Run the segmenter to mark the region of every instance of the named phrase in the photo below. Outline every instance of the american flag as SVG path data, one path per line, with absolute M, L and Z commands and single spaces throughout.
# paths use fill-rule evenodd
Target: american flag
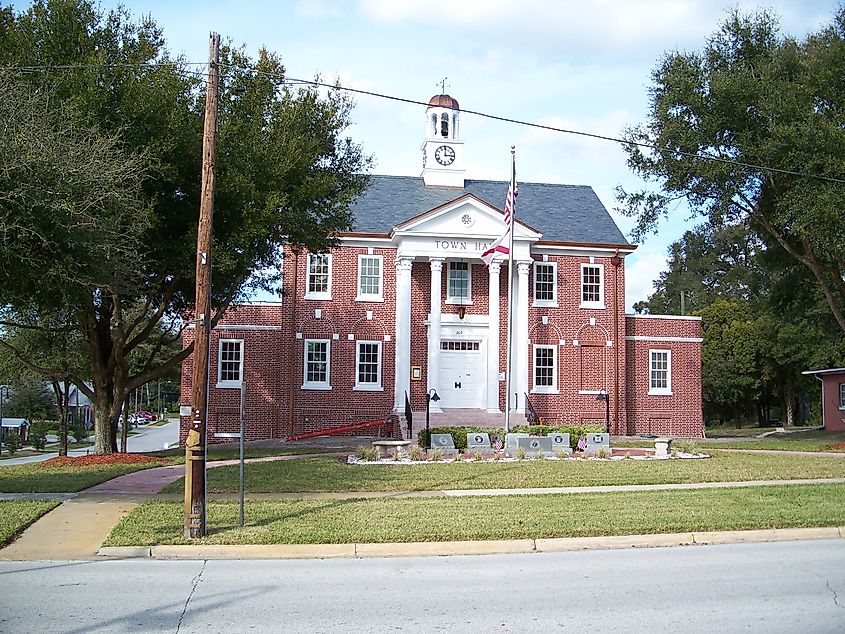
M 515 174 L 515 166 L 514 166 L 512 178 L 506 197 L 504 212 L 504 221 L 507 226 L 510 227 L 512 218 L 515 200 L 518 196 L 519 192 Z
M 585 435 L 581 434 L 579 437 L 577 444 L 577 450 L 579 451 L 583 451 L 586 449 L 587 445 L 587 439 Z
M 514 211 L 515 200 L 518 195 L 518 187 L 515 174 L 515 166 L 514 164 L 511 180 L 506 197 L 504 211 L 504 216 L 505 230 L 502 236 L 492 243 L 488 249 L 480 255 L 486 266 L 489 266 L 497 253 L 501 253 L 505 255 L 509 254 L 508 239 L 512 226 Z

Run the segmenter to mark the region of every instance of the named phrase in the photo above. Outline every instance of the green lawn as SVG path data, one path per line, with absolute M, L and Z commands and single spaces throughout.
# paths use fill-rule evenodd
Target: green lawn
M 845 484 L 820 484 L 708 490 L 632 492 L 568 495 L 321 500 L 247 501 L 245 509 L 245 528 L 237 527 L 238 504 L 234 502 L 208 502 L 209 535 L 198 543 L 237 544 L 355 543 L 539 538 L 826 526 L 845 526 Z M 114 528 L 104 545 L 146 545 L 190 543 L 183 536 L 183 504 L 178 501 L 152 500 L 137 507 Z
M 77 492 L 121 475 L 169 463 L 169 460 L 161 463 L 119 464 L 88 466 L 46 466 L 40 463 L 4 466 L 0 467 L 0 493 L 22 493 L 45 492 L 49 493 L 70 492 Z
M 769 437 L 761 439 L 753 438 L 739 438 L 697 439 L 693 441 L 699 450 L 706 451 L 713 449 L 747 449 L 820 452 L 845 452 L 845 439 L 841 438 L 836 439 L 807 437 L 795 434 L 799 437 Z M 611 443 L 614 448 L 629 447 L 654 448 L 654 440 L 615 440 Z M 673 448 L 680 449 L 685 441 L 674 441 Z
M 810 478 L 845 477 L 845 459 L 836 458 L 713 452 L 713 458 L 696 460 L 644 461 L 631 460 L 611 461 L 580 460 L 467 463 L 435 463 L 404 465 L 348 465 L 339 458 L 321 458 L 248 464 L 245 469 L 246 491 L 253 493 L 379 491 L 415 491 L 428 490 L 647 484 Z M 209 493 L 231 493 L 239 491 L 238 466 L 209 469 L 207 486 Z M 165 489 L 166 493 L 182 493 L 184 485 L 181 479 Z
M 25 529 L 36 520 L 60 504 L 60 500 L 0 500 L 0 548 L 10 543 Z

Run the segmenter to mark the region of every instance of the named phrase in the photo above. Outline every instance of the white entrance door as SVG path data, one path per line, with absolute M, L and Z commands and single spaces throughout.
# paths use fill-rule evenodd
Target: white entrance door
M 480 408 L 485 407 L 484 381 L 486 380 L 486 347 L 479 341 L 463 341 L 441 340 L 439 395 L 442 399 L 438 404 L 441 409 L 458 408 Z

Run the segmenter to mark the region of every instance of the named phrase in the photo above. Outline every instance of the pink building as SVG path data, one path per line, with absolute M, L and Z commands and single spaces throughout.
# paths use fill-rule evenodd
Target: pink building
M 509 273 L 506 256 L 485 267 L 480 254 L 505 231 L 502 208 L 509 183 L 466 179 L 457 101 L 446 95 L 433 96 L 426 111 L 422 177 L 374 176 L 370 187 L 353 206 L 354 231 L 339 235 L 339 246 L 324 254 L 285 250 L 281 301 L 237 306 L 228 311 L 212 334 L 209 433 L 236 425 L 242 380 L 246 383 L 246 426 L 249 438 L 281 437 L 404 413 L 406 393 L 415 412 L 424 411 L 428 394 L 436 392 L 441 400 L 431 403 L 432 424 L 473 424 L 502 426 L 504 418 Z M 590 187 L 520 182 L 515 217 L 512 276 L 514 293 L 511 388 L 511 425 L 541 418 L 547 422 L 609 424 L 611 434 L 703 435 L 701 404 L 701 324 L 699 318 L 625 315 L 625 257 L 634 251 Z M 190 404 L 191 358 L 182 368 L 182 403 Z M 186 330 L 185 343 L 191 342 L 193 330 Z M 424 418 L 414 415 L 415 430 Z
M 803 372 L 803 374 L 815 376 L 822 383 L 822 418 L 825 431 L 845 431 L 845 368 L 829 369 Z

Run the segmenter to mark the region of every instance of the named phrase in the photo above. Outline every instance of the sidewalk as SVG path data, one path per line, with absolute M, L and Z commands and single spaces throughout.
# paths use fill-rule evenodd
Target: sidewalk
M 716 533 L 667 534 L 584 538 L 535 539 L 471 542 L 249 546 L 214 546 L 102 547 L 102 543 L 116 524 L 135 507 L 184 475 L 184 464 L 149 469 L 128 474 L 97 485 L 77 494 L 0 494 L 0 499 L 62 499 L 63 503 L 33 524 L 14 542 L 0 551 L 0 560 L 84 560 L 134 557 L 216 559 L 234 558 L 371 557 L 504 553 L 635 547 L 654 547 L 690 544 L 837 538 L 845 537 L 845 527 L 720 532 Z M 646 485 L 621 485 L 578 487 L 380 492 L 246 494 L 247 499 L 339 499 L 362 498 L 571 494 L 622 491 L 647 491 L 844 483 L 845 478 L 777 480 Z M 319 453 L 249 459 L 250 462 L 300 459 L 331 454 Z M 237 460 L 209 461 L 208 468 L 237 464 Z M 209 499 L 237 499 L 237 494 L 210 494 Z M 181 494 L 156 497 L 181 499 Z

